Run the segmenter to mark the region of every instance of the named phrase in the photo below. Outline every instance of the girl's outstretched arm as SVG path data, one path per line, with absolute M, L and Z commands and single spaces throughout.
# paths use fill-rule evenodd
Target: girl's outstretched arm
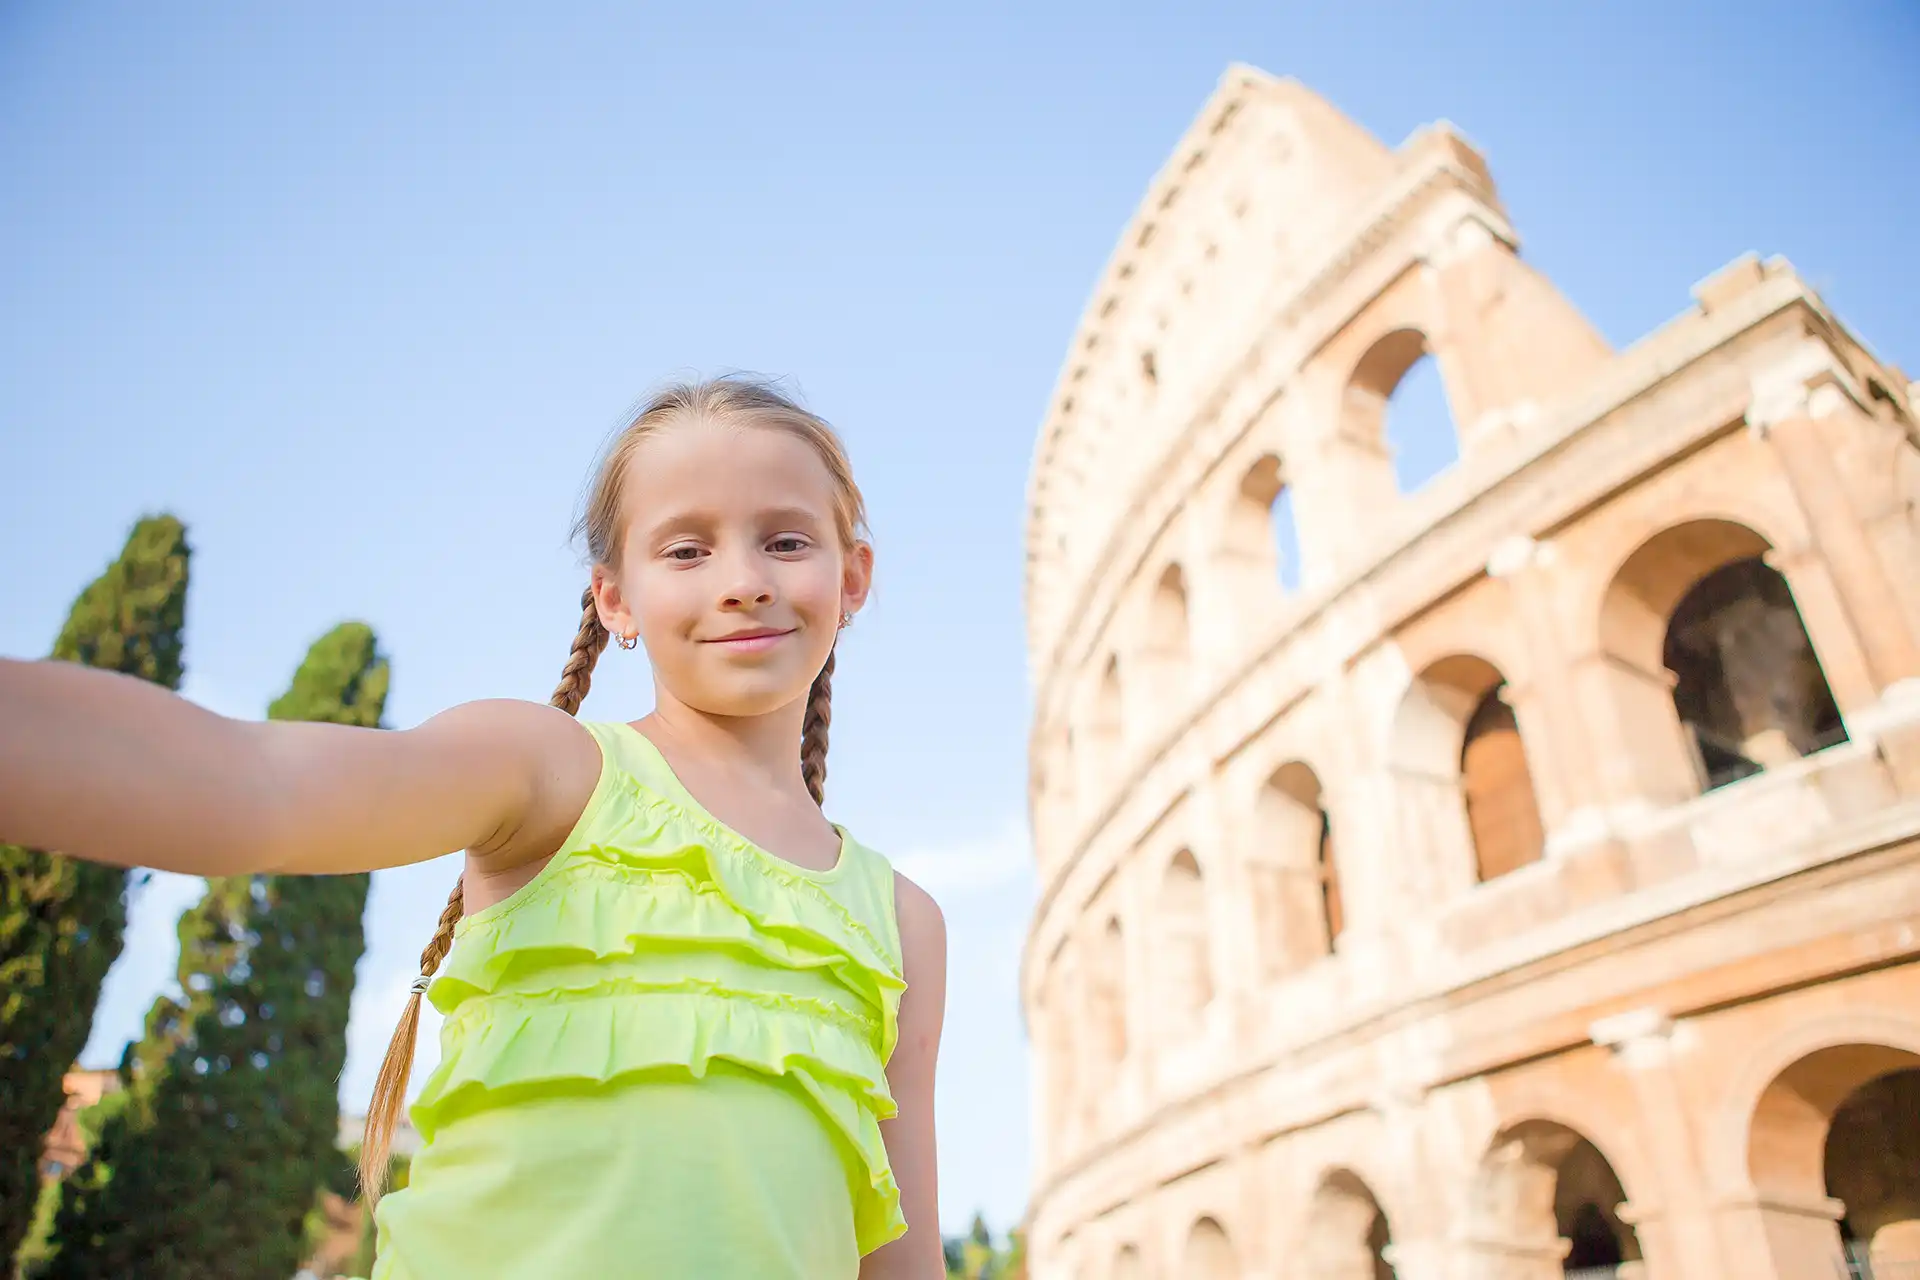
M 908 1233 L 866 1256 L 860 1271 L 860 1280 L 943 1280 L 946 1271 L 938 1211 L 934 1084 L 945 1008 L 947 945 L 944 917 L 932 897 L 910 880 L 895 873 L 896 913 L 899 924 L 907 986 L 899 1010 L 897 1043 L 887 1067 L 888 1084 L 897 1106 L 897 1114 L 880 1125 L 908 1226 Z
M 558 838 L 589 795 L 599 767 L 593 741 L 557 709 L 507 701 L 466 703 L 405 732 L 302 722 L 245 722 L 222 717 L 142 680 L 73 664 L 0 660 L 0 841 L 59 851 L 88 860 L 210 876 L 259 872 L 334 874 L 401 865 L 464 849 L 503 866 L 552 851 L 536 847 L 551 828 Z

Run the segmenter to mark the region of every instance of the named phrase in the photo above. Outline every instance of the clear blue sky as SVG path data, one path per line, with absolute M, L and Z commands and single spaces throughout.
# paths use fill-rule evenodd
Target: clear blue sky
M 1920 13 L 1910 2 L 1489 4 L 1036 5 L 4 5 L 0 23 L 0 653 L 37 656 L 141 511 L 169 508 L 188 520 L 195 549 L 187 655 L 190 695 L 230 714 L 260 715 L 315 636 L 347 616 L 372 622 L 394 662 L 393 725 L 477 696 L 546 696 L 566 652 L 583 574 L 566 532 L 597 447 L 627 405 L 666 375 L 745 368 L 789 377 L 846 435 L 875 517 L 881 594 L 844 643 L 828 806 L 837 818 L 924 873 L 951 918 L 954 977 L 942 1092 L 943 1218 L 956 1229 L 978 1205 L 1000 1226 L 1021 1212 L 1027 1184 L 1026 1045 L 1015 1000 L 1017 949 L 1034 886 L 1024 860 L 1026 690 L 1021 595 L 1023 491 L 1038 421 L 1083 303 L 1143 188 L 1232 60 L 1299 77 L 1390 143 L 1435 117 L 1454 120 L 1488 155 L 1528 256 L 1621 345 L 1686 307 L 1688 286 L 1744 250 L 1786 254 L 1880 353 L 1919 373 Z M 378 878 L 344 1097 L 360 1106 L 400 992 L 456 868 L 443 862 Z M 145 889 L 87 1055 L 110 1062 L 172 966 L 171 920 L 195 886 L 163 879 Z M 650 689 L 641 660 L 613 653 L 585 711 L 599 718 L 642 714 Z M 1412 456 L 1445 451 L 1437 428 L 1401 444 Z

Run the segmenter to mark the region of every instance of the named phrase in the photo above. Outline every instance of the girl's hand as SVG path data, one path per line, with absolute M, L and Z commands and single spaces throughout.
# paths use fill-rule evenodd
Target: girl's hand
M 101 862 L 212 876 L 258 872 L 334 874 L 390 867 L 467 849 L 488 869 L 503 869 L 553 852 L 583 808 L 599 774 L 598 752 L 590 737 L 559 710 L 531 703 L 494 701 L 465 704 L 404 732 L 301 722 L 245 722 L 225 718 L 136 678 L 65 663 L 0 660 L 0 840 Z

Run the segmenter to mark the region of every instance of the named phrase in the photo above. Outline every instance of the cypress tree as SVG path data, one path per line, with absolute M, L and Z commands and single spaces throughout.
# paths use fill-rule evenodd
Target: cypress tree
M 337 1157 L 337 1094 L 369 880 L 365 874 L 328 877 L 253 875 L 216 880 L 183 929 L 182 1002 L 157 1002 L 145 1042 L 128 1056 L 135 1080 L 129 1105 L 105 1127 L 94 1156 L 70 1180 L 55 1225 L 49 1280 L 102 1280 L 134 1274 L 157 1280 L 286 1280 L 301 1264 L 307 1216 Z M 269 718 L 378 726 L 390 674 L 369 627 L 350 622 L 314 644 L 288 692 L 269 708 Z
M 0 1262 L 12 1257 L 32 1223 L 43 1142 L 64 1104 L 63 1078 L 86 1042 L 104 976 L 121 951 L 125 925 L 125 871 L 13 846 L 0 846 Z M 142 518 L 133 528 L 118 559 L 79 596 L 54 646 L 51 657 L 135 675 L 174 690 L 180 685 L 190 552 L 183 524 L 169 515 Z

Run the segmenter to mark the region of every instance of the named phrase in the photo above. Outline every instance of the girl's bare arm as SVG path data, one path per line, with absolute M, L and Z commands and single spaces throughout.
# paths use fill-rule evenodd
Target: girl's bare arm
M 556 709 L 512 701 L 466 703 L 405 732 L 297 722 L 248 723 L 220 716 L 141 680 L 68 663 L 0 660 L 0 841 L 59 851 L 88 860 L 206 875 L 264 872 L 334 874 L 406 864 L 465 849 L 498 867 L 552 852 L 540 844 L 560 839 L 591 793 L 599 766 L 591 739 Z
M 934 1111 L 935 1071 L 945 1012 L 947 949 L 945 921 L 937 904 L 922 888 L 896 873 L 896 914 L 899 922 L 907 989 L 900 1000 L 898 1041 L 887 1066 L 888 1085 L 897 1105 L 897 1114 L 880 1125 L 908 1226 L 908 1233 L 864 1257 L 859 1280 L 942 1280 L 946 1272 L 938 1212 L 937 1151 Z

